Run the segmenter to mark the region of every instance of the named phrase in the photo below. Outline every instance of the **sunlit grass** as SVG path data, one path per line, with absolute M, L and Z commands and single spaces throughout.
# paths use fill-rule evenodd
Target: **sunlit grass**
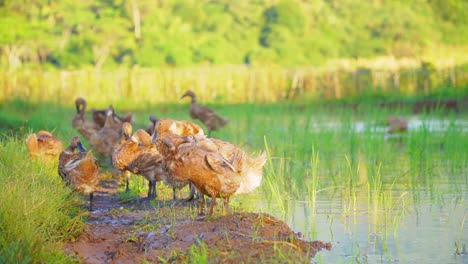
M 346 62 L 331 67 L 315 68 L 311 67 L 293 68 L 285 68 L 273 66 L 229 65 L 171 69 L 173 68 L 156 69 L 140 68 L 122 69 L 110 71 L 87 69 L 71 71 L 22 69 L 15 71 L 0 71 L 0 82 L 4 87 L 0 93 L 0 99 L 5 100 L 17 97 L 23 97 L 35 102 L 42 102 L 46 97 L 48 101 L 60 104 L 66 104 L 81 96 L 97 107 L 106 107 L 111 102 L 119 107 L 130 108 L 166 103 L 178 103 L 181 95 L 188 89 L 195 90 L 201 102 L 223 104 L 258 103 L 275 103 L 287 100 L 294 100 L 306 103 L 326 99 L 348 99 L 362 96 L 380 100 L 385 97 L 418 96 L 456 97 L 467 93 L 468 80 L 465 74 L 467 64 L 453 64 L 438 67 L 423 64 L 418 59 L 411 64 L 385 63 L 381 65 L 394 65 L 388 68 L 383 68 L 378 64 Z
M 70 257 L 65 255 L 61 246 L 64 240 L 71 239 L 79 234 L 83 226 L 79 207 L 81 203 L 76 194 L 64 185 L 57 172 L 57 161 L 47 162 L 31 159 L 25 151 L 24 141 L 11 138 L 5 142 L 0 142 L 0 185 L 2 189 L 0 193 L 0 263 L 52 263 L 69 263 L 75 261 Z

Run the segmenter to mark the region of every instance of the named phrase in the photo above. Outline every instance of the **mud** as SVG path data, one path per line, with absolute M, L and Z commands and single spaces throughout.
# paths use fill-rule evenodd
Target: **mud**
M 95 196 L 95 202 L 93 210 L 88 217 L 87 225 L 83 233 L 74 241 L 69 242 L 64 246 L 67 253 L 76 255 L 83 263 L 140 263 L 144 262 L 179 263 L 195 263 L 208 261 L 210 263 L 310 263 L 317 252 L 323 249 L 331 250 L 331 244 L 318 241 L 310 242 L 303 239 L 282 221 L 268 214 L 264 214 L 241 212 L 225 215 L 223 210 L 214 212 L 213 216 L 202 219 L 196 217 L 197 205 L 185 202 L 159 201 L 136 201 L 124 204 L 119 201 L 117 195 L 118 182 L 114 180 L 106 180 L 101 183 L 102 188 Z

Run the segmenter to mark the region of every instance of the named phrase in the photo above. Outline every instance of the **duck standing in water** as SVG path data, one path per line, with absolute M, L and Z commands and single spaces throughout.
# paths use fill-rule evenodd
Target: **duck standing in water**
M 408 128 L 408 120 L 402 117 L 389 117 L 387 120 L 388 126 L 387 133 L 390 134 L 398 133 L 402 132 L 406 132 Z

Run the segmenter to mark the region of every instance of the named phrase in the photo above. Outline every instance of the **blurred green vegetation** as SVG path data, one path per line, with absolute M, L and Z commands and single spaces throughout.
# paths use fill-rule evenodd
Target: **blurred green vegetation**
M 254 1 L 202 0 L 133 0 L 63 1 L 49 0 L 2 0 L 0 4 L 0 25 L 1 67 L 13 69 L 24 65 L 73 69 L 87 66 L 112 69 L 120 65 L 129 67 L 135 65 L 142 67 L 183 66 L 206 64 L 273 64 L 285 66 L 321 65 L 334 58 L 369 58 L 383 56 L 391 56 L 397 58 L 416 58 L 435 51 L 468 47 L 468 18 L 465 14 L 468 9 L 468 2 L 464 0 L 423 0 L 413 1 L 391 0 L 305 0 Z
M 47 70 L 23 68 L 12 72 L 0 70 L 0 100 L 9 100 L 20 97 L 29 102 L 49 102 L 61 105 L 73 106 L 76 97 L 85 97 L 92 106 L 105 108 L 110 103 L 127 108 L 139 108 L 159 104 L 188 104 L 190 100 L 181 100 L 180 96 L 188 89 L 194 90 L 202 104 L 274 103 L 287 101 L 304 103 L 308 102 L 342 100 L 360 101 L 365 100 L 376 100 L 443 99 L 457 99 L 468 98 L 468 63 L 452 67 L 436 69 L 433 64 L 423 62 L 419 65 L 399 66 L 395 69 L 380 69 L 376 66 L 363 64 L 350 69 L 342 68 L 320 71 L 311 67 L 304 67 L 292 69 L 282 67 L 237 65 L 182 68 L 135 68 L 112 70 L 97 70 L 93 69 L 65 70 L 55 69 Z M 389 61 L 390 66 L 395 61 Z

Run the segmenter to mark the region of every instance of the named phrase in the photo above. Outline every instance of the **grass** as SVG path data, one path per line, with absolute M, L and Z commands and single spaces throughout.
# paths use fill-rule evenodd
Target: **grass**
M 75 193 L 71 192 L 69 188 L 65 187 L 57 173 L 55 161 L 49 163 L 31 159 L 25 150 L 23 140 L 9 138 L 9 140 L 0 142 L 0 185 L 3 189 L 0 193 L 0 263 L 71 263 L 75 261 L 73 257 L 65 255 L 61 246 L 64 240 L 72 239 L 80 232 L 83 225 L 79 208 L 80 202 Z
M 46 97 L 48 101 L 60 104 L 67 104 L 79 96 L 84 97 L 96 107 L 106 107 L 111 101 L 119 108 L 126 107 L 135 108 L 143 106 L 151 107 L 156 104 L 179 103 L 179 97 L 189 88 L 196 92 L 201 102 L 214 104 L 275 103 L 287 100 L 307 103 L 312 101 L 319 102 L 324 99 L 333 100 L 356 101 L 363 98 L 374 100 L 397 99 L 407 96 L 411 98 L 417 97 L 454 98 L 466 95 L 468 86 L 468 79 L 465 74 L 467 64 L 446 66 L 439 68 L 421 65 L 418 60 L 414 66 L 399 65 L 394 69 L 381 69 L 376 65 L 357 64 L 349 68 L 346 63 L 334 69 L 327 68 L 319 69 L 308 67 L 292 69 L 278 67 L 238 66 L 226 66 L 168 69 L 123 69 L 112 71 L 90 70 L 78 70 L 74 71 L 21 69 L 13 72 L 0 69 L 0 82 L 5 87 L 0 94 L 0 99 L 5 100 L 16 97 L 28 98 L 34 102 L 42 102 Z
M 466 128 L 457 121 L 468 119 L 467 112 L 451 113 L 440 111 L 412 116 L 410 106 L 395 110 L 375 108 L 373 103 L 362 103 L 353 111 L 339 104 L 307 104 L 280 103 L 276 104 L 246 104 L 217 106 L 217 110 L 230 119 L 229 125 L 219 131 L 214 132 L 213 136 L 238 144 L 248 152 L 267 151 L 268 160 L 265 166 L 262 186 L 252 194 L 233 198 L 231 202 L 236 210 L 267 211 L 289 221 L 294 213 L 294 201 L 302 201 L 312 206 L 311 215 L 306 215 L 312 219 L 323 213 L 324 200 L 330 206 L 329 223 L 331 232 L 333 226 L 342 222 L 349 233 L 356 233 L 360 222 L 367 219 L 367 234 L 381 234 L 383 242 L 382 248 L 388 251 L 388 241 L 400 234 L 399 230 L 407 215 L 415 212 L 424 201 L 422 196 L 429 196 L 432 203 L 439 204 L 448 184 L 450 197 L 463 197 L 468 181 L 468 162 Z M 0 197 L 9 201 L 22 201 L 22 194 L 29 192 L 38 194 L 24 197 L 35 199 L 23 204 L 21 211 L 18 202 L 13 203 L 18 216 L 25 218 L 38 214 L 38 219 L 21 221 L 21 228 L 13 225 L 11 218 L 1 222 L 2 234 L 7 233 L 0 243 L 9 246 L 2 253 L 7 260 L 16 257 L 27 256 L 19 261 L 67 259 L 53 245 L 79 231 L 78 212 L 74 211 L 73 196 L 62 187 L 54 169 L 34 163 L 20 162 L 28 159 L 23 146 L 17 151 L 27 131 L 45 129 L 55 130 L 60 139 L 66 141 L 77 133 L 71 128 L 70 121 L 74 114 L 73 101 L 50 104 L 46 103 L 32 103 L 18 99 L 4 102 L 0 107 L 1 153 L 15 153 L 11 155 L 2 154 L 1 183 L 10 185 L 16 195 L 13 199 L 10 193 L 0 192 Z M 152 113 L 162 117 L 191 120 L 188 114 L 187 105 L 142 105 L 134 110 L 137 118 L 135 128 L 148 126 L 147 116 Z M 384 141 L 384 120 L 390 115 L 400 115 L 421 120 L 421 127 Z M 121 201 L 130 201 L 146 194 L 147 184 L 142 185 L 142 176 L 131 176 L 131 193 L 120 192 Z M 158 183 L 158 200 L 172 201 L 172 189 Z M 43 236 L 36 237 L 33 225 L 41 225 L 39 230 L 53 236 L 43 243 Z M 459 253 L 466 242 L 466 236 L 461 235 L 453 239 Z M 196 247 L 191 254 L 194 259 L 204 259 L 203 247 Z M 46 214 L 60 214 L 53 218 L 60 222 L 50 227 Z M 312 229 L 305 236 L 314 240 L 322 231 Z M 430 125 L 441 120 L 443 129 L 439 130 Z M 33 172 L 35 182 L 31 183 L 31 175 L 24 175 L 24 171 Z M 60 197 L 52 199 L 42 197 L 41 191 L 46 192 L 48 197 Z M 0 216 L 5 220 L 6 204 Z M 463 220 L 458 232 L 464 233 Z M 33 237 L 17 233 L 19 229 Z M 129 107 L 135 102 L 124 102 L 125 106 Z M 363 254 L 359 245 L 356 254 Z M 50 190 L 45 186 L 55 186 Z

